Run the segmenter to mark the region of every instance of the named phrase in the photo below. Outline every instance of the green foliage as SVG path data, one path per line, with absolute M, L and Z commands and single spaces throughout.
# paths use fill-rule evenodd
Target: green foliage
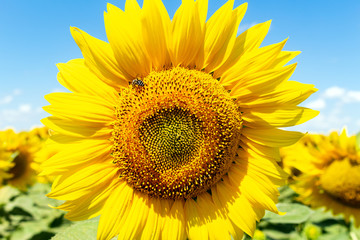
M 360 240 L 360 229 L 354 227 L 354 223 L 346 223 L 341 215 L 333 216 L 332 213 L 323 209 L 318 209 L 314 210 L 294 200 L 297 195 L 287 186 L 280 188 L 281 194 L 277 205 L 279 210 L 283 212 L 287 212 L 284 216 L 278 215 L 268 211 L 258 225 L 257 229 L 264 233 L 267 240 Z M 248 235 L 245 239 L 251 239 Z
M 82 239 L 91 240 L 96 240 L 98 221 L 99 223 L 99 218 L 94 218 L 96 219 L 92 219 L 75 223 L 70 226 L 67 228 L 61 231 L 55 236 L 50 240 L 66 240 L 70 239 L 75 240 L 84 240 Z
M 359 153 L 360 149 L 360 131 L 356 136 L 356 149 Z
M 32 240 L 49 239 L 56 234 L 55 233 L 70 224 L 69 222 L 63 218 L 64 212 L 50 207 L 47 205 L 56 205 L 60 204 L 56 200 L 50 199 L 44 195 L 50 191 L 50 186 L 47 184 L 36 184 L 26 192 L 22 192 L 14 188 L 7 186 L 0 188 L 0 239 L 12 240 L 16 240 L 20 239 L 25 240 Z
M 59 205 L 58 201 L 46 197 L 45 194 L 50 191 L 50 186 L 45 184 L 36 184 L 26 192 L 21 192 L 17 189 L 6 186 L 0 189 L 0 239 L 9 240 L 44 240 L 48 239 L 57 240 L 96 240 L 97 226 L 98 228 L 99 217 L 84 221 L 72 223 L 64 218 L 64 212 L 50 207 Z M 294 200 L 296 196 L 295 192 L 288 187 L 279 188 L 281 193 L 277 207 L 282 212 L 286 212 L 286 215 L 278 215 L 267 211 L 264 217 L 258 224 L 257 229 L 254 235 L 254 240 L 360 240 L 360 229 L 354 227 L 353 223 L 348 224 L 343 220 L 342 216 L 333 216 L 329 211 L 325 212 L 324 209 L 320 209 L 314 210 Z M 251 239 L 248 235 L 245 239 Z
M 308 220 L 308 219 L 312 213 L 312 210 L 306 206 L 296 203 L 279 203 L 277 206 L 279 211 L 286 213 L 285 215 L 279 215 L 271 212 L 267 212 L 264 217 L 264 220 L 270 223 L 285 224 L 299 224 L 304 222 Z
M 68 227 L 57 233 L 51 240 L 85 240 L 83 239 L 90 240 L 96 240 L 97 233 L 97 229 L 100 217 L 97 217 L 92 219 L 78 222 L 72 224 Z M 116 240 L 117 236 L 111 239 Z

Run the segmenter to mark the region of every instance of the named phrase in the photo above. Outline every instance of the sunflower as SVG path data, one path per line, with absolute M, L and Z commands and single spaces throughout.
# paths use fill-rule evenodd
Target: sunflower
M 4 132 L 0 132 L 0 188 L 3 184 L 5 179 L 8 179 L 12 177 L 12 176 L 9 172 L 9 171 L 14 165 L 15 164 L 9 161 L 9 160 L 11 157 L 11 152 L 5 150 L 5 149 L 3 146 Z
M 184 0 L 171 21 L 161 0 L 145 0 L 142 8 L 133 0 L 126 0 L 125 12 L 109 3 L 105 16 L 105 27 L 109 43 L 97 39 L 72 26 L 71 32 L 84 57 L 59 65 L 58 81 L 72 93 L 53 93 L 44 97 L 52 104 L 43 108 L 53 115 L 41 121 L 55 133 L 50 137 L 49 144 L 58 144 L 60 151 L 41 165 L 44 169 L 42 175 L 56 175 L 49 197 L 67 201 L 57 208 L 67 211 L 66 217 L 71 220 L 82 220 L 101 215 L 98 230 L 98 239 L 110 239 L 118 234 L 120 239 L 241 239 L 244 232 L 252 236 L 257 222 L 263 217 L 265 209 L 278 213 L 275 205 L 278 194 L 277 187 L 283 184 L 287 176 L 277 164 L 279 157 L 279 147 L 295 143 L 303 134 L 277 129 L 302 123 L 317 115 L 316 111 L 296 106 L 317 90 L 312 85 L 288 81 L 297 64 L 284 65 L 300 52 L 281 51 L 286 41 L 264 47 L 259 47 L 269 29 L 270 21 L 256 25 L 237 37 L 238 26 L 246 11 L 247 3 L 233 9 L 233 1 L 228 1 L 207 20 L 207 0 Z
M 312 152 L 307 150 L 310 148 L 313 148 L 317 146 L 321 143 L 324 144 L 326 139 L 325 135 L 315 134 L 306 134 L 297 143 L 290 146 L 280 148 L 280 152 L 281 160 L 280 165 L 285 172 L 289 174 L 289 180 L 290 182 L 303 173 L 308 173 L 314 170 L 312 163 L 313 158 L 311 154 Z M 301 152 L 302 157 L 300 161 L 299 154 Z M 324 146 L 323 144 L 324 151 L 326 151 Z
M 45 161 L 51 157 L 56 153 L 57 153 L 57 149 L 51 146 L 47 145 L 45 145 L 46 140 L 49 138 L 49 129 L 46 127 L 39 127 L 32 129 L 29 133 L 30 138 L 29 136 L 30 141 L 29 142 L 33 147 L 33 152 L 32 156 L 33 160 L 31 164 L 31 168 L 35 171 L 36 175 L 36 182 L 43 183 L 49 183 L 53 181 L 53 177 L 47 176 L 39 176 L 38 174 L 42 171 L 41 164 Z
M 31 165 L 37 174 L 43 171 L 42 170 L 41 164 L 59 152 L 58 145 L 46 144 L 45 143 L 49 136 L 48 128 L 39 128 L 37 129 L 32 130 L 33 134 L 37 135 L 38 136 L 38 140 L 40 140 L 39 147 L 40 145 L 39 151 L 37 151 L 34 155 L 34 160 L 32 164 Z M 37 182 L 44 183 L 52 183 L 54 179 L 54 177 L 46 175 L 37 175 Z
M 360 226 L 360 150 L 357 145 L 356 136 L 348 137 L 345 128 L 340 135 L 336 132 L 332 132 L 329 136 L 319 135 L 308 135 L 293 146 L 287 148 L 286 153 L 293 152 L 293 154 L 284 154 L 284 161 L 289 166 L 298 169 L 298 175 L 290 186 L 299 194 L 298 200 L 315 208 L 324 207 L 328 210 L 332 211 L 334 215 L 339 214 L 343 214 L 347 222 L 354 218 L 356 226 Z
M 27 132 L 16 133 L 11 129 L 0 132 L 0 138 L 1 146 L 0 150 L 2 159 L 1 160 L 2 165 L 7 167 L 2 167 L 4 176 L 0 179 L 2 183 L 6 183 L 22 190 L 26 190 L 27 186 L 31 185 L 36 182 L 37 178 L 36 175 L 39 169 L 38 165 L 34 160 L 35 154 L 40 150 L 42 145 L 47 137 L 47 128 L 37 128 Z

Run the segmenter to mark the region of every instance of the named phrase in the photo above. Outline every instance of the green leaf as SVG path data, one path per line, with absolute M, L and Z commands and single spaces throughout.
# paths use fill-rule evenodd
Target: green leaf
M 352 221 L 350 231 L 351 229 L 350 235 L 352 238 L 352 239 L 356 240 L 360 240 L 360 227 L 356 228 L 354 221 Z
M 320 236 L 317 240 L 349 240 L 350 238 L 349 239 L 349 234 L 346 232 L 343 232 L 339 233 L 334 233 L 324 234 Z
M 5 204 L 7 204 L 11 199 L 12 198 L 20 194 L 20 191 L 15 188 L 14 188 L 10 186 L 4 186 L 0 188 L 0 205 Z
M 10 239 L 12 240 L 23 239 L 29 239 L 33 236 L 47 230 L 48 227 L 47 222 L 43 221 L 30 221 L 22 223 L 14 232 L 13 230 L 13 232 Z
M 339 215 L 338 216 L 334 216 L 330 211 L 327 211 L 323 208 L 318 208 L 320 209 L 313 210 L 313 214 L 310 217 L 309 221 L 315 223 L 319 223 L 323 221 L 330 220 L 339 220 L 343 219 L 343 217 Z
M 264 229 L 262 230 L 264 234 L 272 239 L 282 240 L 286 240 L 290 238 L 291 233 L 286 233 L 279 231 L 271 229 Z
M 270 212 L 266 212 L 265 216 L 264 216 L 263 220 L 273 223 L 288 224 L 297 224 L 302 223 L 308 220 L 313 211 L 308 207 L 300 204 L 294 203 L 281 203 L 277 204 L 277 206 L 280 212 L 286 212 L 286 214 L 284 215 L 280 215 Z
M 97 232 L 98 225 L 100 217 L 97 217 L 92 219 L 83 221 L 77 222 L 62 230 L 57 233 L 51 240 L 84 240 L 82 239 L 91 240 L 96 240 Z M 117 236 L 113 238 L 112 239 L 112 240 L 116 240 Z
M 280 187 L 279 190 L 280 194 L 279 198 L 279 202 L 284 203 L 291 203 L 295 197 L 296 195 L 296 194 L 287 184 L 286 186 Z
M 325 234 L 323 234 L 316 240 L 346 240 L 350 239 L 350 237 L 349 232 L 347 227 L 341 224 L 330 224 L 332 225 L 328 225 L 323 228 Z
M 77 240 L 81 240 L 85 239 L 90 240 L 96 240 L 97 230 L 98 225 L 99 221 L 99 218 L 94 218 L 96 219 L 92 219 L 79 222 L 73 224 L 56 234 L 51 240 L 70 240 L 68 239 Z
M 328 233 L 334 234 L 339 233 L 344 233 L 348 232 L 348 230 L 346 226 L 339 224 L 335 224 L 328 226 L 324 227 L 324 230 Z
M 359 151 L 360 151 L 360 131 L 356 136 L 356 150 Z

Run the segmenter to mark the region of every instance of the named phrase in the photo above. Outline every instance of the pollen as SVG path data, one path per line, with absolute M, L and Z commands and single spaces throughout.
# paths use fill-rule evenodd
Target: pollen
M 241 112 L 235 104 L 228 91 L 224 89 L 212 75 L 201 71 L 179 67 L 158 71 L 154 71 L 140 81 L 144 82 L 142 86 L 130 84 L 128 88 L 120 90 L 118 103 L 115 107 L 116 120 L 113 124 L 113 129 L 111 141 L 113 142 L 112 155 L 118 168 L 119 177 L 128 182 L 134 189 L 154 197 L 171 199 L 192 198 L 207 190 L 227 173 L 239 144 L 242 126 Z

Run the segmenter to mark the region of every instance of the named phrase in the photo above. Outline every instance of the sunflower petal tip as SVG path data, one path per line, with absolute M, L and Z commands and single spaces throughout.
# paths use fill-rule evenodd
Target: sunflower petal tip
M 51 198 L 53 196 L 52 192 L 49 193 L 44 196 Z M 49 205 L 50 207 L 50 204 Z
M 39 121 L 46 126 L 47 118 L 44 118 Z M 44 110 L 44 107 L 43 108 Z
M 282 216 L 286 215 L 287 212 L 282 212 L 278 211 L 277 214 Z
M 78 32 L 81 30 L 77 27 L 71 26 L 70 27 L 71 32 Z
M 115 6 L 113 4 L 109 3 L 107 3 L 106 7 L 108 12 L 109 11 Z

